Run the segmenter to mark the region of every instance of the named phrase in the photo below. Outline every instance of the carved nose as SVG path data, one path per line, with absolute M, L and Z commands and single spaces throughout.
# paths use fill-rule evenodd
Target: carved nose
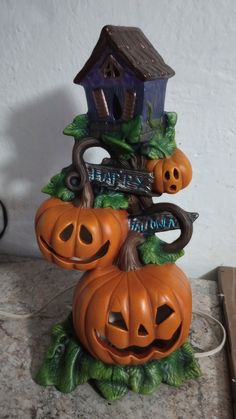
M 148 333 L 145 327 L 141 324 L 140 325 L 138 331 L 138 335 L 145 336 L 149 335 L 148 334 Z

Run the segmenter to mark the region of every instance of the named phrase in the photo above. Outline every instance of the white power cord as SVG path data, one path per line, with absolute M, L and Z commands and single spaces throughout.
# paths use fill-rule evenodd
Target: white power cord
M 220 327 L 222 331 L 222 339 L 219 345 L 215 348 L 211 350 L 203 352 L 197 353 L 195 353 L 195 357 L 197 358 L 201 358 L 211 356 L 216 354 L 221 351 L 225 343 L 226 339 L 226 331 L 222 323 L 214 317 L 207 313 L 200 311 L 196 310 L 192 313 L 199 315 L 208 319 L 210 319 L 217 323 Z
M 22 320 L 31 318 L 37 315 L 38 314 L 52 302 L 52 301 L 60 296 L 69 290 L 73 289 L 77 285 L 73 285 L 69 287 L 68 287 L 54 295 L 50 300 L 38 309 L 32 312 L 28 313 L 16 314 L 7 312 L 0 310 L 0 316 L 17 320 Z
M 30 313 L 16 314 L 7 312 L 0 310 L 0 316 L 16 320 L 22 320 L 31 318 L 35 316 L 40 313 L 43 309 L 47 307 L 52 301 L 71 289 L 75 288 L 76 285 L 73 285 L 66 288 L 55 295 L 46 303 L 38 309 L 37 310 Z M 224 327 L 221 322 L 209 314 L 201 311 L 196 310 L 192 313 L 199 315 L 208 319 L 210 319 L 215 322 L 219 325 L 222 331 L 222 339 L 219 345 L 215 348 L 211 350 L 205 352 L 195 353 L 195 357 L 197 358 L 201 358 L 211 356 L 216 354 L 221 351 L 225 343 L 226 339 L 226 332 Z

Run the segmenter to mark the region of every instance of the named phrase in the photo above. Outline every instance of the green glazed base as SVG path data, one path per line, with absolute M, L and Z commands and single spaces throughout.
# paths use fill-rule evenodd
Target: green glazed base
M 73 329 L 72 319 L 70 315 L 67 320 L 60 324 L 54 326 L 52 330 L 52 342 L 47 351 L 44 360 L 35 380 L 39 384 L 43 386 L 55 386 L 55 388 L 64 393 L 71 393 L 78 385 L 91 381 L 103 397 L 108 400 L 114 400 L 122 398 L 129 390 L 142 394 L 150 394 L 156 390 L 160 383 L 163 383 L 178 387 L 187 380 L 197 378 L 202 374 L 198 363 L 194 356 L 194 354 L 191 344 L 187 341 L 177 350 L 169 356 L 160 360 L 154 360 L 142 365 L 130 366 L 108 365 L 92 357 L 88 352 L 84 350 L 75 336 Z

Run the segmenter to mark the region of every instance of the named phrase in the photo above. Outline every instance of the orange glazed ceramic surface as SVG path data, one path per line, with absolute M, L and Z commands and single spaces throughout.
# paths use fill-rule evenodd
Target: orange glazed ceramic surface
M 111 264 L 116 256 L 127 235 L 128 227 L 127 214 L 125 210 L 116 210 L 108 208 L 79 208 L 74 206 L 72 202 L 65 202 L 56 198 L 50 198 L 41 205 L 37 212 L 35 222 L 36 234 L 39 247 L 42 253 L 47 259 L 63 268 L 68 269 L 88 270 L 98 267 L 103 267 Z
M 79 283 L 75 291 L 73 305 L 73 321 L 75 331 L 80 341 L 91 354 L 105 363 L 127 365 L 144 363 L 148 361 L 165 357 L 174 351 L 183 344 L 188 335 L 191 319 L 192 306 L 191 289 L 187 277 L 175 264 L 147 265 L 138 270 L 126 272 L 121 270 L 116 266 L 112 266 L 101 269 L 97 269 L 85 274 Z
M 192 169 L 190 161 L 187 157 L 178 147 L 170 157 L 156 160 L 147 160 L 146 170 L 153 172 L 154 176 L 153 190 L 156 192 L 161 193 L 165 192 L 171 194 L 176 193 L 187 186 L 190 182 L 192 178 Z

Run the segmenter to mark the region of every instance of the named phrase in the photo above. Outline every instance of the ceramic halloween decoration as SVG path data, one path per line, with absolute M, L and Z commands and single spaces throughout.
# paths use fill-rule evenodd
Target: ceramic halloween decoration
M 190 161 L 187 157 L 180 149 L 176 148 L 174 152 L 170 157 L 156 160 L 148 160 L 146 167 L 148 171 L 152 171 L 154 175 L 153 191 L 161 193 L 165 192 L 170 194 L 174 194 L 178 192 L 189 184 L 192 178 L 192 169 Z
M 55 326 L 52 332 L 52 342 L 36 378 L 36 382 L 44 386 L 53 385 L 60 391 L 68 393 L 84 382 L 91 380 L 102 396 L 109 400 L 122 398 L 130 390 L 144 394 L 151 394 L 161 383 L 179 385 L 189 378 L 197 378 L 201 372 L 188 338 L 192 311 L 192 301 L 190 284 L 185 274 L 175 263 L 184 253 L 183 249 L 191 239 L 194 222 L 199 215 L 195 212 L 189 212 L 172 203 L 160 202 L 160 198 L 163 193 L 175 194 L 190 183 L 192 175 L 191 165 L 187 157 L 177 146 L 175 135 L 176 112 L 165 112 L 164 105 L 167 81 L 175 74 L 139 28 L 107 25 L 103 28 L 91 56 L 76 76 L 73 83 L 84 86 L 88 107 L 87 114 L 78 115 L 64 129 L 64 134 L 74 138 L 71 163 L 51 178 L 42 191 L 51 196 L 39 208 L 35 217 L 35 230 L 39 249 L 46 259 L 64 269 L 86 271 L 79 281 L 74 293 L 72 312 L 66 321 Z M 99 163 L 87 162 L 85 156 L 88 149 L 92 155 L 96 146 L 108 152 L 108 156 Z M 167 243 L 158 237 L 158 233 L 177 229 L 181 232 L 175 240 Z

